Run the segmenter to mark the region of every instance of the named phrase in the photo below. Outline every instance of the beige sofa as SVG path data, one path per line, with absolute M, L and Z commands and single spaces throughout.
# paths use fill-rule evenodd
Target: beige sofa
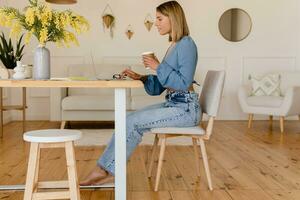
M 51 106 L 52 120 L 62 120 L 62 127 L 64 127 L 66 121 L 114 121 L 114 89 L 95 89 L 73 88 L 65 89 L 51 89 Z M 112 64 L 100 64 L 94 65 L 78 64 L 76 65 L 69 65 L 67 72 L 67 76 L 82 76 L 92 78 L 97 77 L 103 79 L 107 79 L 112 78 L 113 74 L 122 72 L 126 67 L 126 65 Z M 130 112 L 146 106 L 164 101 L 164 95 L 156 96 L 150 96 L 145 92 L 144 88 L 140 88 L 136 89 L 127 89 L 127 111 Z M 142 65 L 138 64 L 136 65 L 131 65 L 129 68 L 141 74 L 148 74 L 152 72 L 151 70 L 146 70 Z

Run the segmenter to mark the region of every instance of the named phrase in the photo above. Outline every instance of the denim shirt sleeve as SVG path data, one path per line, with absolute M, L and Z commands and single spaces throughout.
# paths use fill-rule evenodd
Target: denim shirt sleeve
M 173 52 L 165 59 L 162 62 L 157 69 L 157 77 L 161 85 L 166 88 L 171 88 L 175 90 L 183 90 L 183 91 L 187 90 L 192 83 L 193 82 L 198 58 L 197 48 L 193 40 L 189 37 L 185 37 L 178 42 Z M 175 63 L 174 60 L 178 60 Z
M 148 94 L 153 96 L 160 95 L 166 88 L 163 87 L 159 81 L 156 75 L 147 75 L 144 80 L 141 81 L 143 81 L 145 90 Z

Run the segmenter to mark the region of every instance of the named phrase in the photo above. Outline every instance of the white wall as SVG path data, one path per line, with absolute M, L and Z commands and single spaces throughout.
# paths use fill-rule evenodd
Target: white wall
M 299 34 L 299 17 L 300 4 L 298 0 L 250 0 L 230 0 L 216 1 L 194 0 L 181 0 L 180 2 L 184 8 L 192 36 L 198 46 L 199 56 L 199 62 L 197 71 L 198 79 L 202 80 L 207 70 L 212 69 L 225 69 L 227 73 L 224 95 L 221 107 L 219 119 L 245 119 L 246 116 L 242 113 L 237 100 L 237 88 L 242 84 L 245 71 L 251 71 L 251 65 L 258 71 L 265 66 L 270 67 L 274 66 L 274 70 L 280 68 L 295 70 L 299 70 L 300 47 Z M 142 51 L 154 50 L 159 58 L 163 57 L 168 45 L 167 38 L 159 35 L 155 27 L 149 33 L 142 23 L 149 12 L 155 19 L 155 7 L 162 1 L 144 0 L 117 0 L 103 1 L 91 0 L 87 1 L 79 0 L 76 5 L 66 6 L 51 6 L 58 9 L 69 8 L 87 17 L 91 25 L 90 32 L 79 37 L 81 46 L 67 49 L 63 48 L 59 49 L 50 44 L 52 59 L 52 71 L 55 76 L 65 73 L 65 65 L 77 63 L 92 63 L 92 56 L 95 63 L 100 63 L 104 57 L 138 57 Z M 251 34 L 243 42 L 232 43 L 223 39 L 218 30 L 219 17 L 229 8 L 240 8 L 245 10 L 252 19 L 253 25 Z M 49 90 L 40 90 L 30 90 L 28 94 L 29 110 L 28 119 L 49 119 Z M 114 38 L 110 38 L 108 31 L 103 33 L 101 15 L 108 1 L 116 18 L 116 24 Z M 37 42 L 33 40 L 26 50 L 24 61 L 31 62 L 33 50 Z M 0 0 L 1 3 L 22 8 L 26 5 L 27 1 L 12 0 L 4 2 Z M 131 24 L 135 33 L 132 39 L 128 40 L 124 33 L 127 25 Z M 21 101 L 20 92 L 13 90 L 11 96 L 12 103 L 18 103 L 18 97 Z M 13 113 L 13 119 L 18 119 L 20 115 Z

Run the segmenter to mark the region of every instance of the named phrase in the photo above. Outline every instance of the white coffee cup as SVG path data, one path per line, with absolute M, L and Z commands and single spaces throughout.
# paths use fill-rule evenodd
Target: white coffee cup
M 154 52 L 149 51 L 147 52 L 143 52 L 142 54 L 143 58 L 144 56 L 149 57 L 155 58 L 155 56 Z M 146 66 L 146 69 L 150 69 L 150 67 L 148 66 Z

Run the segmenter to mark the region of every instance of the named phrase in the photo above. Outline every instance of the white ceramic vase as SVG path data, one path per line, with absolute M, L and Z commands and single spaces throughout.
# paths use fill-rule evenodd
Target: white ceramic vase
M 35 52 L 34 57 L 33 78 L 39 80 L 50 79 L 50 52 L 44 45 L 40 45 L 36 48 Z

